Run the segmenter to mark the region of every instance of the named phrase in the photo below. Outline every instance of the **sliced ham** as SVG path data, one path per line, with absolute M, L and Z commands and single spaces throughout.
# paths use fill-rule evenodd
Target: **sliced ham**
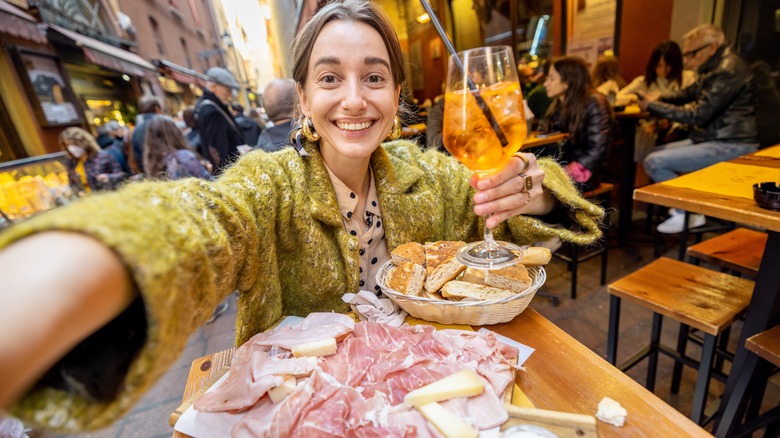
M 289 350 L 295 345 L 322 340 L 328 338 L 340 338 L 349 333 L 355 328 L 355 321 L 350 317 L 340 313 L 311 313 L 302 321 L 295 325 L 282 327 L 272 331 L 260 333 L 251 338 L 247 342 L 253 345 L 270 348 L 275 346 Z

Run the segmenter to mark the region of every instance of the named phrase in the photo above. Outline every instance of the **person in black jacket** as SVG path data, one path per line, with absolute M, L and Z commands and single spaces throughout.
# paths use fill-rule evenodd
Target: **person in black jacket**
M 254 145 L 256 144 L 261 132 L 261 128 L 256 121 L 246 116 L 244 112 L 244 107 L 238 103 L 231 103 L 231 110 L 237 124 L 242 131 L 245 142 L 249 145 Z
M 214 174 L 218 175 L 240 155 L 238 147 L 245 144 L 242 131 L 234 119 L 228 106 L 233 97 L 234 90 L 238 89 L 239 85 L 231 73 L 224 68 L 212 67 L 207 72 L 207 87 L 203 90 L 203 94 L 196 104 L 195 113 L 201 141 L 201 149 L 199 153 L 210 161 L 214 168 Z
M 557 131 L 571 134 L 563 148 L 561 159 L 568 174 L 579 183 L 580 190 L 587 191 L 595 189 L 603 179 L 606 165 L 606 159 L 613 136 L 614 119 L 611 107 L 605 97 L 592 89 L 587 65 L 584 60 L 578 57 L 562 57 L 553 62 L 544 83 L 547 96 L 554 100 L 546 115 L 544 130 L 548 132 Z
M 689 125 L 691 138 L 665 145 L 645 158 L 644 163 L 648 175 L 656 182 L 666 181 L 681 174 L 694 171 L 756 151 L 758 147 L 755 105 L 755 89 L 751 67 L 727 46 L 722 30 L 715 25 L 705 24 L 694 28 L 684 36 L 683 57 L 687 68 L 697 71 L 698 77 L 694 84 L 672 95 L 661 97 L 655 94 L 640 93 L 639 107 L 653 115 Z M 684 215 L 681 210 L 670 210 L 671 217 L 658 226 L 658 231 L 664 233 L 677 233 L 683 231 Z M 705 223 L 704 215 L 692 215 L 689 221 L 689 228 L 701 226 Z
M 292 120 L 294 116 L 296 85 L 294 81 L 290 79 L 274 79 L 266 86 L 263 96 L 263 104 L 270 121 L 273 122 L 273 126 L 268 127 L 261 133 L 256 146 L 268 152 L 277 151 L 290 144 L 290 134 L 293 129 Z
M 145 140 L 145 122 L 157 115 L 162 114 L 163 110 L 162 102 L 157 96 L 143 96 L 138 103 L 138 107 L 139 113 L 136 118 L 136 126 L 131 135 L 132 147 L 132 156 L 129 161 L 132 161 L 131 166 L 138 170 L 140 173 L 144 173 L 143 162 L 143 147 Z

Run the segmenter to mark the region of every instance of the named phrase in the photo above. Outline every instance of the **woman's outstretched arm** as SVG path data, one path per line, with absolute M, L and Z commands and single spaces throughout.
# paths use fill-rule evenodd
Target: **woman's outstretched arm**
M 0 278 L 2 282 L 0 289 L 0 409 L 7 407 L 22 396 L 47 370 L 79 342 L 110 321 L 130 304 L 134 296 L 130 278 L 120 260 L 113 252 L 96 240 L 81 234 L 64 232 L 45 232 L 22 239 L 0 251 Z

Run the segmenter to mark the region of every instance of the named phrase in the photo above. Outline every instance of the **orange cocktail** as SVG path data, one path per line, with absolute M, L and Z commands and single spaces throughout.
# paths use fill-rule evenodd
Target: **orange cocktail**
M 486 173 L 504 166 L 515 152 L 519 150 L 526 137 L 527 129 L 522 96 L 519 83 L 515 81 L 504 81 L 479 88 L 479 92 L 506 137 L 507 144 L 503 146 L 493 128 L 478 104 L 472 91 L 463 89 L 447 92 L 445 96 L 445 105 L 443 127 L 443 142 L 448 151 L 470 169 L 480 173 Z

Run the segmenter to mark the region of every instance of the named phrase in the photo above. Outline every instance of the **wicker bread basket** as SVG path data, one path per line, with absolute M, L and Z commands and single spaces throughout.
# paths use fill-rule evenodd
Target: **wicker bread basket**
M 393 267 L 392 260 L 388 260 L 379 270 L 376 277 L 377 283 L 386 295 L 412 316 L 424 320 L 447 324 L 487 325 L 508 322 L 521 313 L 530 303 L 536 292 L 546 282 L 546 272 L 542 266 L 528 267 L 528 273 L 532 281 L 531 286 L 524 291 L 507 298 L 482 301 L 457 301 L 439 300 L 407 295 L 392 289 L 386 286 L 385 278 L 387 274 Z

